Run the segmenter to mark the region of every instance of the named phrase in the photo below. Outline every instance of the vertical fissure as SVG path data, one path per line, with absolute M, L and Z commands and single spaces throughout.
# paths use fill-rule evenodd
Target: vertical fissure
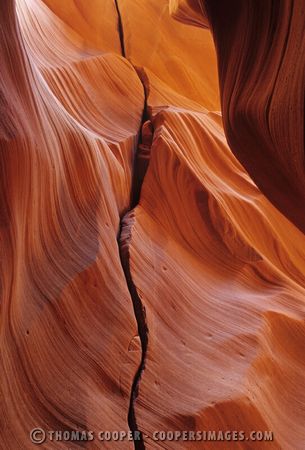
M 134 377 L 131 388 L 130 397 L 128 416 L 128 424 L 133 436 L 134 446 L 136 450 L 145 450 L 145 446 L 142 434 L 138 427 L 135 410 L 135 401 L 138 395 L 140 379 L 144 370 L 148 344 L 148 331 L 145 308 L 142 303 L 131 275 L 130 264 L 129 243 L 131 239 L 131 235 L 133 222 L 133 211 L 129 211 L 122 219 L 119 240 L 119 245 L 121 262 L 132 301 L 135 317 L 137 322 L 138 334 L 141 344 L 141 358 L 140 363 Z
M 117 13 L 118 19 L 118 30 L 120 42 L 121 49 L 121 53 L 123 57 L 126 57 L 125 46 L 124 37 L 124 33 L 122 21 L 118 0 L 114 0 L 115 5 Z
M 133 308 L 137 324 L 138 334 L 141 344 L 141 358 L 140 363 L 134 377 L 131 389 L 128 419 L 129 427 L 133 434 L 134 440 L 134 446 L 136 450 L 144 450 L 145 446 L 143 436 L 138 427 L 135 410 L 135 401 L 138 395 L 139 385 L 145 366 L 148 344 L 148 331 L 145 308 L 138 293 L 132 277 L 130 265 L 130 245 L 132 237 L 132 231 L 135 219 L 135 209 L 139 202 L 143 183 L 149 164 L 150 150 L 153 134 L 153 130 L 151 122 L 147 118 L 147 95 L 145 85 L 141 76 L 141 72 L 137 69 L 138 76 L 142 83 L 144 91 L 144 105 L 141 124 L 141 132 L 134 160 L 131 191 L 130 208 L 121 219 L 118 240 L 121 262 L 130 294 L 133 304 Z
M 153 133 L 152 123 L 148 120 L 147 105 L 147 93 L 145 84 L 144 73 L 141 69 L 134 67 L 142 84 L 144 93 L 144 102 L 142 118 L 140 128 L 140 136 L 134 160 L 130 204 L 130 209 L 121 217 L 118 239 L 118 243 L 121 263 L 130 295 L 132 300 L 134 313 L 137 324 L 137 330 L 141 345 L 141 359 L 133 380 L 131 388 L 128 416 L 128 424 L 133 436 L 134 446 L 136 450 L 145 450 L 145 446 L 142 432 L 139 430 L 135 410 L 135 401 L 138 395 L 139 389 L 139 385 L 145 366 L 148 344 L 148 331 L 145 308 L 138 293 L 132 278 L 130 263 L 130 244 L 132 237 L 132 230 L 134 222 L 134 208 L 138 205 L 142 186 L 149 163 L 149 156 Z M 118 29 L 121 47 L 122 56 L 126 58 L 126 54 L 124 38 L 124 30 L 118 0 L 114 0 L 118 17 Z
M 138 293 L 137 289 L 133 281 L 130 264 L 130 245 L 132 238 L 132 232 L 135 219 L 135 209 L 139 202 L 141 190 L 149 162 L 149 155 L 153 132 L 151 122 L 147 120 L 146 105 L 146 93 L 145 95 L 145 101 L 142 119 L 141 134 L 138 144 L 134 161 L 133 174 L 131 191 L 130 208 L 121 219 L 118 241 L 121 263 L 125 276 L 126 281 L 133 304 L 133 308 L 137 324 L 138 334 L 141 345 L 141 358 L 140 363 L 134 377 L 131 389 L 128 417 L 128 423 L 134 439 L 134 446 L 136 450 L 144 450 L 145 446 L 143 436 L 138 427 L 135 410 L 135 401 L 138 395 L 139 385 L 145 366 L 148 344 L 148 331 L 145 308 Z M 142 84 L 145 92 L 144 82 Z

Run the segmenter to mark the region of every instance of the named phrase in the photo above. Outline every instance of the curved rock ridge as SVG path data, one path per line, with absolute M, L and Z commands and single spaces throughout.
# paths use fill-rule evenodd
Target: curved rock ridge
M 304 232 L 305 228 L 305 216 L 303 212 L 305 185 L 304 160 L 304 108 L 305 60 L 302 56 L 305 51 L 304 28 L 305 18 L 304 2 L 288 0 L 271 1 L 236 0 L 229 2 L 206 0 L 197 0 L 197 3 L 206 14 L 216 45 L 224 126 L 229 144 L 236 155 L 263 193 L 292 221 Z M 186 21 L 180 13 L 180 19 Z
M 1 240 L 2 244 L 1 273 L 1 449 L 33 448 L 29 435 L 30 430 L 38 426 L 48 430 L 129 430 L 127 421 L 132 383 L 141 358 L 141 349 L 130 346 L 138 332 L 132 304 L 121 263 L 117 241 L 121 216 L 130 204 L 132 169 L 144 104 L 143 87 L 133 67 L 122 57 L 94 51 L 84 52 L 82 40 L 71 31 L 39 0 L 19 1 L 6 1 L 1 8 L 1 31 L 2 35 L 1 60 L 4 64 L 1 79 L 1 102 L 4 113 L 1 117 Z M 43 448 L 80 448 L 80 444 L 51 441 L 44 443 Z M 117 448 L 133 448 L 132 442 L 116 443 Z M 98 441 L 91 443 L 91 448 L 100 448 Z M 113 448 L 112 443 L 105 443 L 104 448 Z
M 247 448 L 302 449 L 304 440 L 303 380 L 299 377 L 305 367 L 299 352 L 304 343 L 301 337 L 305 331 L 304 320 L 304 235 L 292 224 L 262 195 L 227 147 L 222 128 L 213 114 L 199 113 L 170 107 L 153 117 L 154 135 L 149 166 L 143 185 L 139 204 L 135 210 L 134 222 L 129 246 L 131 274 L 139 296 L 145 308 L 149 336 L 146 360 L 135 408 L 138 425 L 147 437 L 145 441 L 147 448 L 155 448 L 152 438 L 152 430 L 164 429 L 173 430 L 273 430 L 274 442 L 245 444 L 226 442 L 226 448 Z M 202 442 L 162 442 L 162 448 L 202 448 Z M 223 448 L 223 443 L 205 442 L 205 448 Z M 282 396 L 287 382 L 287 398 Z M 286 406 L 290 419 L 286 421 Z
M 169 11 L 170 15 L 180 22 L 191 25 L 202 27 L 208 27 L 208 23 L 205 12 L 204 7 L 198 0 L 169 0 Z
M 304 354 L 305 330 L 305 247 L 303 203 L 304 61 L 300 56 L 304 45 L 304 9 L 301 1 L 198 0 L 4 0 L 0 13 L 0 148 L 1 188 L 0 233 L 2 253 L 0 268 L 1 304 L 0 449 L 35 449 L 28 433 L 37 426 L 49 430 L 122 430 L 140 433 L 140 440 L 80 442 L 48 440 L 40 446 L 46 449 L 132 449 L 198 449 L 303 450 L 305 441 Z M 273 441 L 153 441 L 156 430 L 202 430 L 272 431 Z

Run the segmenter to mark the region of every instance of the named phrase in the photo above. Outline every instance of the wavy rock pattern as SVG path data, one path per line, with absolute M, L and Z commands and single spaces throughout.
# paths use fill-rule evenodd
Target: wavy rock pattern
M 132 344 L 137 334 L 137 326 L 129 293 L 122 267 L 117 242 L 121 216 L 130 204 L 132 167 L 144 102 L 143 88 L 135 71 L 128 61 L 117 55 L 84 50 L 83 39 L 64 27 L 59 19 L 39 0 L 21 1 L 17 1 L 17 22 L 13 2 L 7 1 L 2 13 L 2 61 L 6 62 L 1 79 L 1 104 L 10 106 L 1 117 L 1 148 L 2 188 L 1 241 L 4 258 L 1 265 L 1 288 L 2 294 L 1 317 L 1 415 L 4 419 L 1 433 L 2 449 L 32 448 L 28 432 L 37 425 L 47 429 L 129 430 L 127 421 L 131 385 L 141 357 L 140 347 Z M 46 448 L 63 448 L 61 443 L 49 442 Z M 134 448 L 131 442 L 116 444 L 122 448 Z M 91 448 L 100 448 L 97 441 Z M 68 448 L 80 448 L 75 443 Z
M 304 232 L 305 228 L 305 216 L 303 212 L 305 179 L 304 166 L 304 110 L 305 60 L 302 56 L 305 51 L 305 15 L 304 2 L 291 0 L 269 1 L 236 0 L 228 2 L 205 0 L 203 5 L 207 13 L 218 53 L 220 83 L 224 124 L 228 141 L 233 151 L 262 191 L 280 210 Z
M 28 431 L 37 426 L 53 430 L 141 430 L 141 442 L 87 442 L 85 448 L 202 448 L 202 442 L 156 442 L 151 439 L 154 430 L 273 430 L 274 442 L 205 442 L 204 448 L 302 450 L 305 442 L 304 338 L 305 248 L 303 203 L 303 113 L 304 62 L 302 58 L 304 9 L 301 2 L 281 1 L 137 0 L 74 0 L 4 0 L 0 15 L 1 40 L 0 115 L 1 219 L 1 441 L 0 449 L 32 449 Z M 41 448 L 81 448 L 85 443 L 47 441 Z M 208 26 L 212 29 L 217 52 L 223 119 L 220 112 L 215 49 Z
M 304 382 L 299 377 L 303 369 L 303 363 L 296 350 L 283 350 L 296 333 L 304 333 L 304 273 L 301 269 L 300 241 L 304 242 L 304 236 L 263 197 L 227 148 L 222 129 L 212 115 L 169 108 L 154 117 L 155 132 L 149 168 L 144 182 L 140 203 L 136 209 L 130 246 L 132 276 L 138 292 L 146 309 L 149 338 L 146 362 L 136 406 L 139 428 L 151 438 L 151 429 L 168 429 L 256 429 L 273 430 L 276 438 L 273 443 L 259 444 L 259 448 L 302 448 L 304 437 L 302 426 L 304 419 L 303 402 L 299 400 L 304 390 Z M 286 404 L 281 395 L 289 378 L 291 386 Z M 194 447 L 194 443 L 175 443 L 175 448 Z M 289 410 L 289 427 L 283 412 L 284 404 Z M 214 443 L 206 443 L 205 448 L 218 448 Z M 164 448 L 174 448 L 169 442 Z

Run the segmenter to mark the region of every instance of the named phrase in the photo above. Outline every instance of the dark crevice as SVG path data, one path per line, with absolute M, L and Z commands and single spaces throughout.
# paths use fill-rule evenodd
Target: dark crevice
M 141 347 L 141 359 L 133 380 L 131 390 L 128 417 L 128 424 L 133 436 L 134 446 L 136 450 L 145 450 L 145 446 L 143 436 L 138 427 L 135 411 L 135 401 L 138 395 L 140 382 L 142 374 L 145 368 L 145 364 L 148 344 L 148 331 L 145 308 L 138 293 L 132 278 L 130 267 L 130 252 L 129 247 L 132 236 L 132 230 L 134 222 L 134 209 L 139 203 L 142 186 L 149 163 L 150 151 L 153 135 L 153 128 L 147 112 L 148 81 L 144 70 L 134 67 L 142 84 L 144 92 L 144 101 L 142 117 L 140 128 L 140 135 L 134 159 L 131 191 L 130 206 L 121 219 L 118 240 L 119 251 L 121 263 L 125 276 L 127 284 L 133 304 L 133 309 L 137 323 L 138 335 L 140 339 Z M 114 0 L 118 17 L 118 29 L 120 40 L 122 57 L 126 57 L 123 25 L 119 7 L 118 0 Z
M 141 131 L 134 160 L 130 204 L 130 209 L 121 217 L 118 241 L 121 263 L 125 276 L 127 284 L 133 304 L 134 313 L 137 322 L 138 334 L 141 344 L 141 358 L 140 363 L 134 377 L 131 389 L 128 419 L 129 428 L 132 432 L 134 440 L 134 446 L 136 450 L 145 450 L 145 446 L 143 436 L 138 427 L 135 411 L 135 401 L 138 395 L 140 382 L 142 374 L 145 368 L 145 364 L 148 344 L 148 331 L 145 308 L 138 293 L 132 278 L 130 267 L 130 244 L 132 237 L 132 230 L 135 219 L 135 214 L 134 209 L 139 203 L 142 185 L 149 165 L 150 152 L 153 136 L 153 129 L 151 121 L 148 120 L 147 105 L 147 95 L 146 88 L 147 82 L 143 70 L 135 68 L 142 83 L 144 91 L 144 105 L 140 129 Z
M 148 81 L 145 72 L 142 68 L 134 67 L 142 84 L 144 93 L 144 103 L 141 124 L 141 130 L 137 150 L 134 161 L 133 174 L 130 205 L 132 210 L 139 203 L 141 190 L 142 186 L 149 163 L 151 146 L 153 137 L 153 127 L 152 123 L 149 119 L 147 104 L 148 92 Z
M 138 329 L 138 334 L 140 338 L 141 346 L 141 358 L 140 363 L 134 377 L 131 389 L 128 419 L 129 428 L 132 432 L 134 441 L 134 446 L 136 450 L 145 450 L 145 446 L 142 434 L 139 430 L 136 418 L 134 403 L 138 395 L 139 383 L 143 372 L 145 368 L 145 364 L 148 342 L 148 331 L 145 308 L 142 303 L 132 279 L 130 268 L 130 262 L 129 245 L 131 238 L 132 228 L 134 219 L 132 210 L 125 215 L 121 221 L 121 225 L 119 243 L 121 263 L 123 268 L 127 284 L 133 304 L 133 307 Z
M 126 57 L 125 46 L 124 37 L 124 33 L 121 15 L 119 6 L 118 4 L 118 0 L 114 0 L 115 5 L 117 13 L 118 19 L 118 30 L 121 48 L 121 53 L 123 57 Z

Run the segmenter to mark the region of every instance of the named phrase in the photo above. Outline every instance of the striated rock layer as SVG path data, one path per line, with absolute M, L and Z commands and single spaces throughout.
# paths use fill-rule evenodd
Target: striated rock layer
M 205 0 L 204 5 L 214 37 L 219 61 L 219 74 L 224 124 L 229 143 L 233 151 L 262 191 L 290 220 L 304 232 L 305 228 L 305 216 L 303 212 L 305 179 L 304 166 L 304 118 L 305 48 L 305 15 L 304 2 L 290 0 L 268 1 L 236 0 L 228 2 Z
M 4 0 L 0 15 L 1 40 L 0 115 L 1 219 L 1 421 L 0 449 L 34 449 L 29 432 L 37 426 L 47 430 L 129 430 L 142 432 L 140 441 L 43 442 L 41 449 L 83 448 L 246 449 L 303 450 L 305 438 L 304 342 L 305 247 L 303 203 L 304 103 L 304 8 L 301 1 L 135 0 Z M 208 430 L 273 431 L 273 441 L 207 442 L 153 440 L 156 430 Z M 221 102 L 218 94 L 217 57 Z
M 1 281 L 2 302 L 1 307 L 1 446 L 6 449 L 33 448 L 29 438 L 29 431 L 36 426 L 53 430 L 128 430 L 128 416 L 131 384 L 141 358 L 141 352 L 136 340 L 137 325 L 120 259 L 117 238 L 121 215 L 129 206 L 133 162 L 144 102 L 143 88 L 135 71 L 128 61 L 117 55 L 93 50 L 85 51 L 82 38 L 64 27 L 59 19 L 39 0 L 7 2 L 2 12 L 2 59 L 5 63 L 1 80 L 3 110 L 1 135 L 2 204 L 1 223 L 2 248 Z M 62 442 L 47 442 L 45 448 L 63 448 Z M 133 448 L 132 442 L 116 444 L 122 448 Z M 79 448 L 79 444 L 71 443 L 68 448 Z M 93 442 L 91 448 L 99 448 L 98 442 Z M 113 448 L 109 442 L 105 447 Z

